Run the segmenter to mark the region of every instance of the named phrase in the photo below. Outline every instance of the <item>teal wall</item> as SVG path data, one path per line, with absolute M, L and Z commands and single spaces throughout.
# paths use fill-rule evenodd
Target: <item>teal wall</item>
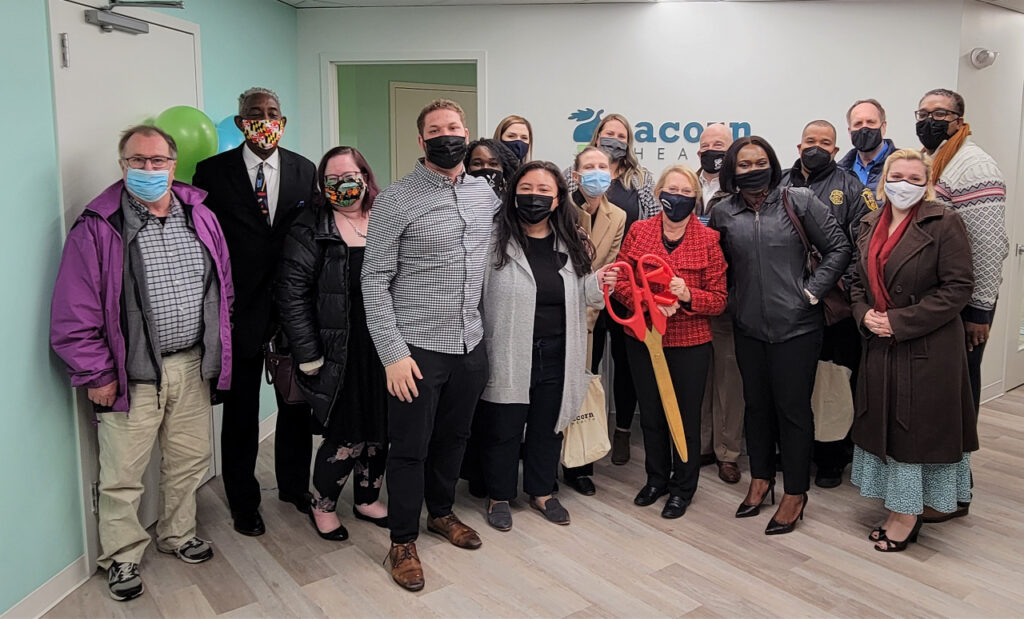
M 467 86 L 476 86 L 476 63 L 438 63 L 434 64 L 382 64 L 338 65 L 339 136 L 341 145 L 355 146 L 366 158 L 379 182 L 386 185 L 391 179 L 390 160 L 390 81 Z
M 0 287 L 4 292 L 0 313 L 0 336 L 5 352 L 0 370 L 0 535 L 0 615 L 77 559 L 84 551 L 75 415 L 64 367 L 48 349 L 49 300 L 62 245 L 62 231 L 46 0 L 19 0 L 0 3 L 0 83 L 4 84 L 5 148 L 0 149 L 0 210 L 8 223 L 0 228 Z M 289 121 L 283 145 L 298 144 L 297 21 L 295 9 L 274 0 L 188 0 L 186 10 L 166 13 L 201 25 L 205 111 L 217 120 L 237 110 L 237 95 L 249 86 L 261 84 L 278 92 Z M 265 417 L 276 409 L 268 389 L 261 414 Z
M 0 177 L 2 214 L 8 225 L 0 226 L 0 282 L 4 300 L 0 308 L 0 337 L 5 351 L 0 374 L 0 527 L 0 612 L 10 607 L 70 564 L 84 552 L 77 443 L 70 390 L 61 365 L 49 351 L 48 338 L 49 299 L 63 237 L 59 193 L 46 6 L 42 0 L 4 2 L 0 12 L 0 81 L 4 85 L 5 147 L 0 149 Z

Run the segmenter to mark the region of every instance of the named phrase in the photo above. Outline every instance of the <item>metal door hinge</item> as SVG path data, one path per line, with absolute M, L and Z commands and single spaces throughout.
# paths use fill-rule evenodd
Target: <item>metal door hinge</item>
M 67 33 L 59 33 L 60 44 L 61 64 L 62 68 L 70 68 L 70 57 L 69 38 Z
M 91 510 L 93 514 L 98 514 L 98 505 L 99 497 L 98 482 L 92 482 L 90 488 Z
M 1019 256 L 1024 255 L 1024 247 L 1020 244 L 1016 244 L 1015 247 L 1015 252 L 1017 256 Z

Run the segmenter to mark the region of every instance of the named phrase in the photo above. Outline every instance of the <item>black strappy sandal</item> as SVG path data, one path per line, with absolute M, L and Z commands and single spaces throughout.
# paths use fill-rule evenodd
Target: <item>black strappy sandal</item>
M 877 543 L 883 543 L 885 548 L 875 545 L 875 550 L 881 552 L 900 552 L 905 551 L 909 544 L 917 542 L 920 530 L 923 523 L 922 517 L 918 515 L 915 525 L 909 534 L 907 538 L 901 541 L 896 541 L 887 537 L 877 540 Z

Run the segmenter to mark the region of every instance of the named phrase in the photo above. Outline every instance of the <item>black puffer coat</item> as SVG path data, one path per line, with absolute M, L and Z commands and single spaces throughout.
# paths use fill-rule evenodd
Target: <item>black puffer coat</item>
M 297 380 L 320 423 L 325 425 L 344 380 L 348 343 L 350 298 L 349 289 L 349 249 L 338 232 L 332 212 L 326 207 L 307 208 L 295 219 L 286 236 L 274 288 L 274 296 L 281 324 L 292 356 L 296 364 L 308 363 L 323 358 L 324 363 L 317 374 L 311 376 L 297 371 Z

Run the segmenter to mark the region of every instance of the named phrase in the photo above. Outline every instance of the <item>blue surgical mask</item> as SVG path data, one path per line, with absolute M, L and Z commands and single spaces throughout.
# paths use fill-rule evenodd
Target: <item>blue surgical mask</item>
M 607 170 L 593 170 L 580 174 L 580 188 L 588 197 L 595 198 L 605 193 L 610 186 L 611 176 Z
M 125 186 L 130 193 L 143 202 L 155 202 L 167 193 L 169 186 L 169 170 L 151 170 L 128 168 L 125 180 Z

